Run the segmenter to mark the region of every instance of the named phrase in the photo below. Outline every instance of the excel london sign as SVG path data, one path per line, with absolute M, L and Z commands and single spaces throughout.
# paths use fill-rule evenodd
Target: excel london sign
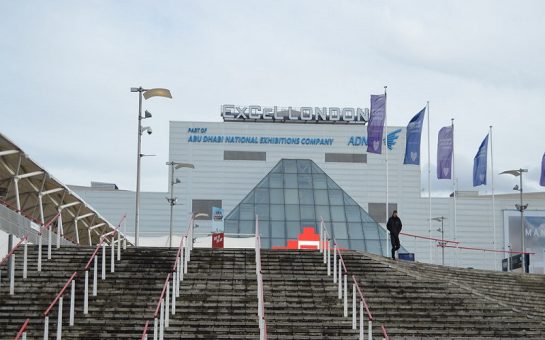
M 224 121 L 247 122 L 255 122 L 310 123 L 325 123 L 366 124 L 369 120 L 369 108 L 337 107 L 296 107 L 261 106 L 257 105 L 241 106 L 226 104 L 221 106 L 221 114 Z

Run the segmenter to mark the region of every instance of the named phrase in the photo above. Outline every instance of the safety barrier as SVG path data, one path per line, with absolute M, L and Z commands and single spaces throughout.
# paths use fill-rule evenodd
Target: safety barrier
M 27 331 L 26 330 L 28 326 L 30 319 L 27 318 L 19 330 L 14 339 L 14 340 L 23 339 L 21 340 L 26 340 L 27 335 Z
M 343 259 L 339 246 L 334 237 L 331 237 L 325 225 L 323 219 L 321 219 L 320 226 L 320 233 L 319 250 L 323 255 L 323 261 L 327 266 L 327 275 L 330 276 L 333 274 L 333 282 L 338 285 L 338 298 L 343 300 L 343 313 L 344 317 L 348 317 L 348 277 L 349 273 Z M 368 339 L 372 340 L 373 332 L 373 317 L 362 291 L 354 275 L 352 275 L 352 329 L 358 329 L 357 320 L 357 298 L 359 295 L 359 339 L 363 340 L 365 331 L 364 314 L 364 308 L 367 319 L 368 329 Z M 384 339 L 388 339 L 388 335 L 385 326 L 380 325 L 384 335 Z M 331 253 L 331 248 L 333 248 L 333 256 Z
M 57 330 L 56 339 L 60 340 L 62 336 L 62 325 L 63 303 L 63 296 L 65 291 L 70 284 L 71 286 L 70 304 L 69 321 L 69 325 L 73 327 L 74 321 L 75 299 L 75 279 L 77 275 L 77 272 L 74 272 L 59 292 L 51 303 L 43 313 L 44 317 L 44 339 L 48 339 L 49 333 L 49 317 L 52 310 L 58 302 L 57 323 Z
M 14 296 L 15 290 L 15 251 L 23 244 L 24 248 L 23 255 L 23 279 L 27 279 L 27 253 L 28 255 L 27 246 L 27 236 L 24 236 L 8 253 L 0 262 L 0 267 L 8 262 L 9 280 L 9 294 Z M 1 269 L 0 271 L 0 285 L 1 283 Z
M 258 290 L 257 288 L 258 306 L 259 327 L 260 333 L 260 340 L 267 340 L 267 325 L 265 313 L 264 291 L 262 270 L 261 261 L 261 241 L 259 229 L 259 220 L 256 214 L 255 233 L 255 254 L 256 270 L 257 282 Z
M 194 215 L 192 215 L 190 219 L 188 227 L 185 234 L 182 238 L 176 256 L 175 261 L 171 270 L 168 274 L 166 278 L 153 315 L 153 339 L 156 340 L 158 339 L 163 340 L 165 329 L 169 327 L 170 318 L 170 314 L 175 315 L 176 311 L 176 300 L 180 295 L 180 283 L 184 278 L 184 274 L 187 274 L 187 267 L 193 247 Z M 145 324 L 140 340 L 148 340 L 149 319 Z

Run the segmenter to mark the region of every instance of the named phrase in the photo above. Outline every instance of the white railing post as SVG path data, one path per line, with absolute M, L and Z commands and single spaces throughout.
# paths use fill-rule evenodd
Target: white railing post
M 118 243 L 117 252 L 117 261 L 120 261 L 121 259 L 121 235 L 118 231 L 118 241 L 117 245 Z
M 97 296 L 97 288 L 98 270 L 98 260 L 96 255 L 95 254 L 94 261 L 94 270 L 93 268 L 94 273 L 93 278 L 93 296 Z
M 23 264 L 23 279 L 26 279 L 27 277 L 27 258 L 28 254 L 27 245 L 27 240 L 25 240 L 24 243 L 24 247 Z
M 363 311 L 363 303 L 360 299 L 360 314 L 359 333 L 359 338 L 360 340 L 364 340 L 364 328 Z
M 181 267 L 181 263 L 182 259 L 181 256 L 178 260 L 177 267 L 177 282 L 176 297 L 179 297 L 180 295 L 180 283 L 181 279 L 180 277 Z M 184 252 L 180 252 L 180 257 L 181 255 Z
M 352 309 L 352 329 L 355 330 L 357 326 L 356 324 L 357 320 L 356 305 L 357 305 L 356 296 L 356 286 L 357 285 L 353 284 L 353 290 Z
M 63 298 L 62 295 L 58 301 L 58 312 L 57 329 L 56 338 L 57 340 L 61 340 L 62 336 L 62 316 L 63 302 Z
M 41 272 L 42 264 L 42 235 L 40 234 L 37 236 L 39 237 L 38 244 L 38 256 L 37 271 L 40 272 Z
M 327 242 L 327 246 L 326 250 L 327 254 L 327 275 L 330 276 L 331 274 L 331 256 L 330 243 L 328 238 Z
M 164 297 L 162 300 L 161 298 L 160 311 L 159 330 L 159 340 L 163 340 L 164 334 Z
M 348 309 L 347 292 L 347 276 L 345 273 L 344 278 L 344 317 L 348 317 Z
M 188 243 L 189 242 L 189 238 L 187 237 L 185 238 L 186 244 L 185 250 L 184 263 L 183 269 L 184 274 L 187 274 L 187 266 L 189 259 L 189 247 L 190 247 Z
M 51 258 L 51 253 L 52 241 L 52 237 L 51 224 L 48 228 L 48 255 L 47 257 L 49 261 Z
M 341 261 L 339 256 L 338 267 L 338 299 L 342 299 L 342 278 L 341 280 L 342 274 L 341 267 Z
M 110 272 L 113 273 L 115 272 L 115 246 L 114 237 L 112 237 L 111 246 L 111 251 Z
M 44 334 L 43 338 L 44 340 L 48 340 L 49 338 L 48 334 L 49 326 L 49 316 L 45 316 L 44 321 Z
M 334 244 L 333 259 L 333 282 L 336 283 L 337 283 L 337 246 L 338 245 Z
M 369 320 L 368 323 L 368 340 L 372 340 L 372 320 Z
M 154 340 L 158 340 L 158 320 L 156 316 L 154 319 Z
M 104 280 L 106 279 L 106 255 L 107 257 L 106 250 L 106 246 L 104 242 L 102 245 L 102 264 L 101 279 Z
M 84 314 L 87 315 L 88 313 L 88 304 L 89 286 L 89 272 L 87 269 L 85 272 L 84 292 Z
M 166 296 L 165 307 L 165 316 L 164 314 L 165 320 L 165 328 L 168 328 L 169 326 L 169 315 L 170 299 L 170 281 L 168 281 L 166 287 L 166 292 L 165 290 Z
M 323 227 L 321 222 L 320 224 L 320 229 L 319 234 L 320 236 L 319 243 L 320 241 L 319 246 L 320 253 L 323 253 Z
M 322 241 L 323 253 L 323 263 L 326 264 L 327 262 L 327 253 L 326 240 L 326 236 L 327 236 L 324 232 Z
M 15 254 L 12 254 L 11 257 L 11 263 L 9 276 L 9 286 L 10 284 L 9 293 L 10 295 L 14 295 L 14 289 L 15 281 L 14 283 L 15 277 Z
M 25 330 L 22 335 L 22 340 L 27 340 L 27 331 Z
M 175 315 L 176 307 L 176 289 L 178 282 L 177 277 L 177 273 L 173 271 L 172 294 L 171 292 L 172 298 L 172 306 L 171 311 L 172 315 Z
M 74 324 L 74 318 L 75 298 L 75 278 L 71 283 L 71 294 L 70 307 L 69 322 L 69 326 L 73 326 Z

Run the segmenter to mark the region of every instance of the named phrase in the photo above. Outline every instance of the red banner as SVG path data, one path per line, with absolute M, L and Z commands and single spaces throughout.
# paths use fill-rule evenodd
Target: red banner
M 212 233 L 212 248 L 224 248 L 224 233 Z

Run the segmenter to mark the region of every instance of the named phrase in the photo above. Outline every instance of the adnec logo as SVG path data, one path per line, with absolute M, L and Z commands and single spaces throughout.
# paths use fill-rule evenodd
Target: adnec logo
M 401 129 L 398 129 L 388 133 L 387 138 L 384 138 L 384 143 L 388 145 L 387 146 L 389 150 L 392 150 L 394 145 L 397 143 Z M 367 146 L 367 136 L 350 136 L 347 145 L 358 146 Z M 378 149 L 378 145 L 374 145 L 372 146 L 376 149 L 374 150 Z

